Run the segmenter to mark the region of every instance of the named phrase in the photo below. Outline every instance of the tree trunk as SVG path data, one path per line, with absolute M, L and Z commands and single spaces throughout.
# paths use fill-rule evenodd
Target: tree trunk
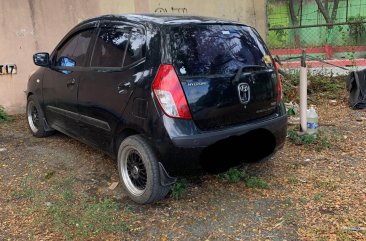
M 324 0 L 326 1 L 324 5 L 323 4 L 321 0 L 315 0 L 316 4 L 317 2 L 318 7 L 324 18 L 327 24 L 333 24 L 336 19 L 337 15 L 337 12 L 339 4 L 339 0 L 334 0 L 333 3 L 332 13 L 333 14 L 329 15 L 328 6 L 328 1 L 330 0 Z M 334 27 L 331 25 L 326 27 L 328 27 L 328 29 L 332 29 Z
M 336 20 L 338 7 L 339 3 L 339 0 L 334 0 L 332 13 L 331 18 L 333 22 Z
M 295 11 L 295 1 L 297 0 L 290 0 L 289 4 L 289 8 L 291 20 L 293 26 L 298 26 L 299 24 L 298 16 L 297 15 Z M 295 47 L 298 48 L 300 47 L 301 43 L 299 29 L 294 29 L 294 35 Z

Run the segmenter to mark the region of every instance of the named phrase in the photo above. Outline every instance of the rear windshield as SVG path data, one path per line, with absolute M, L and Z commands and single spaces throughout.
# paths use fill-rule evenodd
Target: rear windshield
M 237 25 L 188 25 L 186 26 L 172 27 L 171 36 L 173 65 L 174 65 L 179 75 L 197 75 L 220 74 L 234 74 L 239 68 L 250 65 L 256 65 L 265 66 L 269 56 L 263 57 L 270 54 L 263 41 L 255 30 L 250 27 Z

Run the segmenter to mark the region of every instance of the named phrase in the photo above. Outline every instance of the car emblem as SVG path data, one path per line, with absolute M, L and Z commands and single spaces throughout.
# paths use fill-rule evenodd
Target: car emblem
M 240 83 L 238 86 L 238 93 L 239 99 L 241 103 L 242 104 L 247 104 L 250 100 L 250 86 L 246 83 Z

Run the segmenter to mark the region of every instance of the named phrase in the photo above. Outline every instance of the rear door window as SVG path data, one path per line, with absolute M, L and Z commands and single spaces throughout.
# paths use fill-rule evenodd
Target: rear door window
M 192 25 L 190 26 L 182 26 L 172 27 L 171 35 L 172 49 L 172 55 L 173 63 L 179 75 L 197 75 L 220 74 L 232 74 L 242 67 L 251 65 L 264 66 L 272 63 L 265 63 L 266 59 L 265 55 L 270 55 L 268 50 L 256 31 L 250 27 L 238 25 Z
M 97 38 L 92 57 L 91 62 L 91 66 L 96 67 L 122 67 L 127 66 L 134 63 L 139 60 L 144 56 L 145 42 L 145 37 L 143 33 L 140 29 L 133 27 L 119 26 L 121 27 L 107 28 L 101 28 Z
M 110 28 L 101 28 L 101 29 L 97 37 L 96 43 L 94 49 L 91 62 L 91 66 L 106 67 L 122 67 L 123 65 L 124 54 L 126 50 L 129 40 L 129 33 L 118 29 Z
M 126 54 L 124 62 L 124 66 L 130 65 L 139 60 L 144 56 L 145 46 L 145 36 L 142 31 L 136 28 L 132 28 L 130 32 L 130 40 L 129 44 L 127 48 Z

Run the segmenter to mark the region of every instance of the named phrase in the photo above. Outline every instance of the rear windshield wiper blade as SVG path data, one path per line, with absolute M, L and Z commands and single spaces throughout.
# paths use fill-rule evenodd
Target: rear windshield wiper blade
M 258 69 L 260 71 L 272 71 L 272 69 L 267 69 L 269 68 L 265 66 L 255 65 L 247 65 L 249 66 L 244 66 L 238 69 L 237 73 L 235 75 L 234 79 L 232 80 L 232 84 L 237 84 L 239 82 L 240 78 L 241 77 L 243 72 L 245 72 L 246 69 Z M 251 74 L 250 72 L 249 74 Z

